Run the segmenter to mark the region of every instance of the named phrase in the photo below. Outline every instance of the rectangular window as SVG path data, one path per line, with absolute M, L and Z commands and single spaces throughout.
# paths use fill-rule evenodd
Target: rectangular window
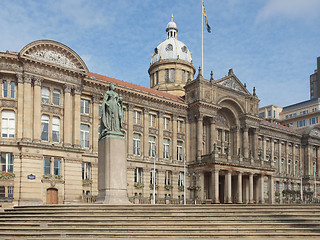
M 1 136 L 4 138 L 14 138 L 15 136 L 15 112 L 13 111 L 7 110 L 3 110 L 2 113 L 2 125 Z
M 184 121 L 180 120 L 178 120 L 177 123 L 177 132 L 179 133 L 183 133 L 184 129 Z
M 141 118 L 140 120 L 141 116 L 141 112 L 136 110 L 134 110 L 133 118 L 134 116 L 133 122 L 134 124 L 138 124 L 138 126 L 141 122 Z
M 178 186 L 184 186 L 184 172 L 179 172 L 178 181 Z
M 81 148 L 89 148 L 89 143 L 90 127 L 87 125 L 81 124 L 80 129 L 80 134 L 81 144 Z
M 155 157 L 156 151 L 156 138 L 153 136 L 149 136 L 149 157 Z
M 5 172 L 13 172 L 14 166 L 14 157 L 12 153 L 1 153 L 1 154 L 0 171 Z
M 41 120 L 41 140 L 47 141 L 49 140 L 48 135 L 49 137 L 49 116 L 47 115 L 42 115 Z
M 155 176 L 154 175 L 154 170 L 152 169 L 151 168 L 150 175 L 150 184 L 154 184 L 155 181 L 155 184 L 158 184 L 158 171 L 159 170 L 155 169 Z
M 268 110 L 268 117 L 271 117 L 271 110 Z
M 60 140 L 60 118 L 56 117 L 53 117 L 52 120 L 52 141 L 55 142 L 59 142 Z
M 13 186 L 8 186 L 7 189 L 8 198 L 13 198 L 14 188 Z
M 49 88 L 45 87 L 42 87 L 42 103 L 49 103 L 50 96 L 50 92 Z
M 182 161 L 183 159 L 183 142 L 179 141 L 177 141 L 177 160 Z
M 143 168 L 135 168 L 135 172 L 134 181 L 136 183 L 143 183 Z
M 185 83 L 185 79 L 186 73 L 185 75 L 185 70 L 182 70 L 182 83 Z
M 172 185 L 172 171 L 168 171 L 168 169 L 165 173 L 165 185 Z
M 149 114 L 149 127 L 157 128 L 156 127 L 156 122 L 157 116 L 153 114 Z
M 15 97 L 15 82 L 11 82 L 10 87 L 10 96 L 13 100 Z
M 136 155 L 141 155 L 141 135 L 139 134 L 133 134 L 133 154 Z
M 169 69 L 165 69 L 165 82 L 168 83 L 169 83 Z
M 54 158 L 54 175 L 59 175 L 60 177 L 61 173 L 61 159 L 59 158 Z
M 60 91 L 56 90 L 53 90 L 53 104 L 56 105 L 60 105 Z
M 91 179 L 91 163 L 87 162 L 83 162 L 82 165 L 82 178 L 83 180 L 87 180 Z
M 169 158 L 170 144 L 170 140 L 165 138 L 164 140 L 163 138 L 163 158 L 167 159 Z
M 164 125 L 164 130 L 170 130 L 170 118 L 166 117 L 164 117 L 164 123 L 163 127 Z
M 81 99 L 81 106 L 80 113 L 82 114 L 86 114 L 88 115 L 90 111 L 90 107 L 89 104 L 90 104 L 89 100 Z
M 170 82 L 175 82 L 175 69 L 170 69 Z
M 7 98 L 8 96 L 8 82 L 7 81 L 3 81 L 3 92 L 2 93 L 4 94 L 2 94 L 4 98 Z
M 51 174 L 51 158 L 49 157 L 44 157 L 44 174 Z

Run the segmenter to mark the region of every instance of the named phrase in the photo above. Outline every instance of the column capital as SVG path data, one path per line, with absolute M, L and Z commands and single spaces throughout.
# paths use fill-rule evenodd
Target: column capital
M 249 127 L 245 126 L 243 126 L 242 129 L 244 132 L 248 132 L 249 131 Z
M 68 84 L 64 84 L 63 87 L 64 93 L 71 93 L 72 87 L 72 85 Z
M 150 111 L 150 108 L 146 107 L 144 107 L 143 110 L 144 114 L 147 114 L 148 115 Z
M 101 96 L 99 95 L 93 95 L 93 103 L 99 104 L 100 102 Z
M 73 88 L 74 94 L 79 94 L 80 95 L 82 91 L 81 87 L 79 86 L 74 86 Z
M 134 104 L 130 103 L 128 105 L 128 109 L 129 111 L 133 111 L 133 110 L 135 106 Z
M 164 114 L 164 112 L 163 111 L 159 111 L 159 118 L 163 118 Z
M 18 82 L 19 83 L 23 83 L 23 74 L 21 73 L 17 73 L 16 75 Z
M 177 117 L 179 117 L 175 114 L 172 115 L 172 120 L 175 121 L 177 121 Z
M 44 79 L 40 77 L 36 77 L 38 76 L 34 77 L 34 81 L 33 82 L 34 86 L 41 86 L 42 83 Z
M 24 82 L 25 83 L 30 83 L 31 85 L 32 81 L 33 76 L 29 74 L 23 74 Z

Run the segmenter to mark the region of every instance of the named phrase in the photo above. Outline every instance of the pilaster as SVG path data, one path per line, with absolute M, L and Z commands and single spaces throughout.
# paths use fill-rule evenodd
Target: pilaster
M 65 84 L 64 87 L 64 120 L 63 125 L 64 131 L 63 135 L 64 141 L 63 141 L 65 146 L 71 146 L 72 144 L 72 134 L 73 130 L 72 117 L 73 119 L 72 112 L 72 103 L 71 94 L 72 86 L 67 84 Z
M 40 134 L 41 134 L 41 91 L 41 84 L 43 80 L 42 78 L 37 77 L 35 78 L 34 79 L 34 92 L 33 107 L 34 111 L 33 118 L 33 141 L 36 142 L 40 142 L 41 138 Z
M 32 128 L 33 130 L 32 122 L 33 110 L 32 93 L 32 89 L 31 85 L 32 81 L 32 76 L 28 74 L 24 74 L 23 76 L 24 80 L 23 91 L 24 91 L 23 100 L 23 135 L 23 141 L 31 141 L 32 139 Z

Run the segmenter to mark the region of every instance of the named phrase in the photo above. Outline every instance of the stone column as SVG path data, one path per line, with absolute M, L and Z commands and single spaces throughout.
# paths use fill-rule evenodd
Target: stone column
M 232 184 L 231 171 L 228 170 L 225 176 L 225 185 L 226 199 L 226 203 L 232 203 L 232 192 L 231 194 L 232 188 Z
M 164 122 L 163 124 L 164 113 L 159 111 L 158 132 L 159 133 L 158 136 L 158 144 L 157 153 L 158 159 L 162 159 L 163 157 L 163 126 Z
M 243 203 L 242 196 L 242 174 L 240 171 L 238 174 L 237 190 L 237 195 L 238 193 L 237 199 L 237 203 Z
M 266 137 L 265 136 L 261 137 L 263 138 L 262 141 L 262 146 L 263 150 L 262 155 L 262 160 L 265 160 L 266 158 Z
M 64 131 L 63 129 L 64 146 L 71 146 L 73 137 L 72 136 L 73 127 L 72 120 L 72 105 L 71 92 L 72 86 L 67 84 L 65 84 L 64 87 L 64 120 L 63 125 Z
M 150 109 L 148 108 L 144 108 L 143 111 L 144 115 L 143 116 L 144 119 L 143 120 L 144 129 L 143 127 L 143 156 L 144 158 L 148 158 L 149 156 L 149 123 L 149 113 Z
M 253 148 L 252 146 L 253 151 L 253 155 L 255 160 L 258 159 L 258 136 L 257 129 L 254 129 L 253 136 Z
M 94 95 L 93 98 L 92 116 L 93 121 L 92 122 L 92 147 L 94 152 L 98 152 L 98 145 L 99 129 L 100 125 L 99 118 L 99 111 L 100 95 Z
M 263 203 L 262 204 L 265 202 L 264 197 L 264 175 L 261 174 L 259 180 L 260 185 L 258 189 L 259 189 L 259 203 Z
M 270 160 L 271 167 L 274 167 L 274 155 L 275 151 L 274 146 L 274 139 L 270 138 L 271 153 Z
M 41 83 L 43 80 L 43 79 L 36 77 L 34 80 L 34 90 L 33 107 L 34 111 L 33 112 L 33 141 L 36 142 L 40 142 L 41 138 L 41 95 Z
M 210 152 L 212 153 L 214 149 L 214 145 L 216 142 L 216 133 L 215 122 L 214 118 L 211 118 L 210 121 Z
M 74 90 L 74 107 L 73 112 L 74 116 L 73 118 L 74 122 L 73 137 L 73 143 L 75 147 L 80 147 L 80 114 L 81 92 L 81 88 L 79 87 L 75 87 Z
M 127 152 L 128 156 L 132 156 L 133 154 L 133 117 L 134 105 L 132 104 L 128 104 L 128 116 L 127 133 Z
M 274 193 L 274 177 L 271 175 L 268 176 L 269 184 L 269 202 L 270 204 L 274 204 L 275 199 L 274 196 L 275 198 Z
M 221 153 L 224 154 L 225 152 L 224 148 L 225 146 L 225 130 L 221 130 Z
M 251 173 L 249 173 L 249 204 L 252 204 L 253 202 L 253 174 Z
M 282 171 L 281 161 L 282 157 L 282 143 L 281 139 L 279 139 L 278 144 L 279 148 L 278 159 L 278 165 L 279 173 L 283 172 Z
M 32 76 L 28 74 L 24 74 L 24 86 L 23 107 L 23 140 L 26 141 L 31 141 L 32 135 L 32 127 L 33 129 L 32 122 L 33 105 L 32 100 L 32 87 L 31 89 Z
M 20 73 L 16 74 L 18 81 L 17 95 L 16 95 L 18 103 L 17 104 L 17 114 L 16 118 L 17 124 L 17 139 L 20 140 L 23 138 L 23 115 L 24 99 L 23 80 L 23 75 Z
M 288 156 L 289 150 L 289 142 L 286 142 L 285 145 L 285 165 L 286 171 L 285 169 L 285 173 L 288 177 L 289 171 L 288 166 L 289 154 Z
M 219 169 L 215 169 L 212 171 L 211 178 L 212 182 L 211 183 L 213 189 L 212 193 L 213 191 L 213 203 L 220 203 L 219 198 Z
M 244 158 L 248 158 L 249 156 L 249 142 L 248 129 L 249 128 L 245 127 L 243 129 L 243 150 Z
M 185 139 L 185 154 L 186 152 L 187 163 L 189 162 L 190 158 L 190 136 L 189 138 L 190 134 L 190 119 L 188 118 L 186 118 L 185 129 L 186 138 Z M 187 178 L 186 176 L 186 180 L 187 182 Z M 185 182 L 185 186 L 187 186 L 186 184 Z
M 177 160 L 177 116 L 175 115 L 173 115 L 172 120 L 172 160 Z
M 202 151 L 203 135 L 203 116 L 201 115 L 199 115 L 197 119 L 197 161 L 201 161 Z
M 199 173 L 199 186 L 201 187 L 200 194 L 199 199 L 200 197 L 200 202 L 204 200 L 205 200 L 204 187 L 204 172 L 202 171 L 200 172 Z

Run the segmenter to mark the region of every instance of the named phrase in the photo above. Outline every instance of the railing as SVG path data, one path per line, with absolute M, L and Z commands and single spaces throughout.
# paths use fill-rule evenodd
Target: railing
M 184 204 L 184 200 L 182 199 L 164 198 L 156 198 L 156 204 L 177 204 L 175 205 L 181 204 L 179 205 Z M 153 200 L 152 198 L 140 197 L 129 197 L 129 201 L 134 204 L 153 204 Z M 194 202 L 194 200 L 187 200 L 187 204 L 193 204 Z
M 86 203 L 95 203 L 96 201 L 96 196 L 88 195 L 83 195 L 83 202 Z

